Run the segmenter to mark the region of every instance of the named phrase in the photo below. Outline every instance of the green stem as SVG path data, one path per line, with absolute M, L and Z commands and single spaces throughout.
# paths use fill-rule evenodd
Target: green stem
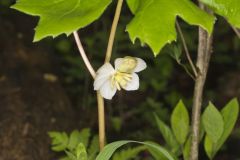
M 114 18 L 113 23 L 112 25 L 110 34 L 108 43 L 106 55 L 105 59 L 105 63 L 110 61 L 112 53 L 113 45 L 115 37 L 116 31 L 120 16 L 123 2 L 123 0 L 118 0 L 117 8 L 116 9 Z
M 111 58 L 113 45 L 115 37 L 117 27 L 119 20 L 122 7 L 123 1 L 124 0 L 118 0 L 118 2 L 114 18 L 110 33 L 109 40 L 106 53 L 105 62 L 105 63 L 109 62 Z M 100 149 L 101 151 L 104 147 L 105 143 L 105 117 L 104 104 L 104 100 L 102 96 L 101 96 L 99 92 L 97 92 L 98 107 L 99 131 L 99 141 Z

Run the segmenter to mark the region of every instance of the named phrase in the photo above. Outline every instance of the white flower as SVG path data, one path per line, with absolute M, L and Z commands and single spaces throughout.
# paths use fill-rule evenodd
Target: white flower
M 137 90 L 139 87 L 139 78 L 136 72 L 139 72 L 145 69 L 147 66 L 144 60 L 140 59 L 141 58 L 132 57 L 126 56 L 128 57 L 121 58 L 117 58 L 115 61 L 115 70 L 113 67 L 110 63 L 106 63 L 101 67 L 98 69 L 96 77 L 94 83 L 94 90 L 98 90 L 102 96 L 106 99 L 112 99 L 112 97 L 116 94 L 117 90 L 119 90 L 123 89 L 128 91 Z

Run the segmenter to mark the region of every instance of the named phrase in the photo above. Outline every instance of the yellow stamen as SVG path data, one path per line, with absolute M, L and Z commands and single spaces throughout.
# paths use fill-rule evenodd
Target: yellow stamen
M 131 74 L 117 71 L 111 78 L 111 86 L 112 88 L 116 87 L 118 90 L 122 90 L 120 89 L 123 88 L 127 86 L 128 85 L 126 84 L 132 80 L 132 76 Z

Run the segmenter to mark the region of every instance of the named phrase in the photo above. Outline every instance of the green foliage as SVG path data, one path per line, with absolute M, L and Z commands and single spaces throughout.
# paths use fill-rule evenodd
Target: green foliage
M 219 140 L 222 134 L 224 129 L 224 125 L 223 118 L 221 114 L 217 109 L 212 103 L 209 103 L 208 107 L 207 107 L 202 116 L 203 120 L 203 122 L 204 128 L 207 134 L 211 140 L 215 143 Z
M 140 152 L 147 149 L 146 148 L 145 146 L 137 146 L 139 147 L 125 149 L 118 152 L 114 154 L 113 159 L 114 160 L 128 160 L 136 157 L 139 153 Z
M 116 150 L 124 145 L 131 143 L 136 143 L 140 144 L 145 145 L 148 147 L 150 147 L 154 149 L 158 152 L 162 153 L 168 160 L 175 160 L 175 159 L 167 150 L 160 146 L 150 142 L 145 142 L 129 141 L 116 141 L 118 142 L 114 142 L 109 144 L 104 147 L 104 148 L 97 157 L 96 160 L 109 160 L 113 154 Z
M 54 151 L 61 152 L 59 151 L 64 151 L 68 146 L 68 137 L 66 133 L 64 132 L 60 133 L 62 132 L 49 132 L 49 136 L 51 137 L 52 141 L 52 150 Z
M 155 115 L 155 120 L 156 118 L 157 125 L 165 141 L 166 141 L 167 147 L 168 148 L 170 149 L 172 153 L 177 153 L 177 150 L 178 152 L 180 146 L 177 141 L 173 133 L 172 134 L 172 130 L 168 127 L 170 126 L 168 126 Z
M 191 137 L 189 137 L 185 143 L 183 150 L 183 154 L 184 160 L 188 160 L 190 155 L 191 141 Z
M 239 105 L 237 99 L 232 99 L 222 110 L 220 114 L 213 105 L 209 106 L 212 108 L 207 108 L 205 112 L 204 111 L 203 119 L 206 119 L 204 123 L 205 129 L 207 133 L 204 143 L 205 150 L 209 158 L 212 159 L 224 143 L 229 136 L 232 131 L 237 120 L 238 115 L 239 111 Z M 218 127 L 221 127 L 221 123 L 223 123 L 223 130 L 221 134 L 221 135 L 217 132 L 220 132 Z M 216 141 L 215 137 L 218 137 L 217 141 Z M 222 121 L 220 117 L 222 117 L 223 121 Z M 212 129 L 208 128 L 212 126 Z
M 87 157 L 87 153 L 85 147 L 82 143 L 79 143 L 74 151 L 67 151 L 66 149 L 65 153 L 66 153 L 69 160 L 85 160 L 89 159 Z
M 183 102 L 180 100 L 174 109 L 174 110 L 171 116 L 171 128 L 162 121 L 155 115 L 155 118 L 159 129 L 167 145 L 166 148 L 169 150 L 177 157 L 181 155 L 183 155 L 185 160 L 187 160 L 189 155 L 190 149 L 190 137 L 188 137 L 189 131 L 189 117 L 188 112 Z
M 182 101 L 179 101 L 179 102 L 175 108 L 171 116 L 171 124 L 173 131 L 174 134 L 178 142 L 182 145 L 183 145 L 186 140 L 187 137 L 189 132 L 189 117 L 188 112 L 185 106 Z
M 76 130 L 72 131 L 70 135 L 68 136 L 65 132 L 61 133 L 62 132 L 49 132 L 49 136 L 51 137 L 52 141 L 52 150 L 58 152 L 62 152 L 63 150 L 66 154 L 66 156 L 61 158 L 61 160 L 94 160 L 96 156 L 96 155 L 99 151 L 98 144 L 99 146 L 98 140 L 98 136 L 94 136 L 90 142 L 90 130 L 87 128 L 80 131 L 80 132 Z M 87 152 L 86 150 L 87 146 L 88 148 Z
M 38 41 L 48 36 L 52 36 L 55 37 L 63 33 L 69 35 L 74 31 L 84 27 L 88 25 L 94 21 L 99 18 L 99 16 L 103 13 L 106 8 L 111 2 L 111 0 L 53 0 L 40 0 L 42 1 L 36 0 L 18 0 L 16 4 L 11 8 L 14 8 L 25 13 L 35 16 L 40 16 L 40 20 L 35 30 L 36 30 L 34 41 Z
M 239 0 L 201 0 L 201 2 L 202 2 L 209 6 L 218 14 L 226 18 L 231 25 L 235 26 L 240 28 L 240 5 Z
M 204 28 L 211 34 L 214 22 L 214 17 L 208 14 L 201 10 L 189 0 L 180 0 L 182 1 L 176 0 L 169 1 L 163 0 L 127 0 L 129 7 L 135 16 L 127 27 L 131 40 L 135 42 L 136 38 L 140 39 L 142 43 L 146 43 L 150 46 L 156 56 L 165 44 L 176 41 L 176 35 L 175 24 L 176 16 L 179 16 L 189 23 L 189 24 L 198 25 Z
M 156 148 L 150 147 L 147 146 L 147 148 L 151 154 L 154 158 L 156 160 L 168 160 L 168 158 L 166 156 L 165 157 L 163 153 L 158 151 Z M 152 142 L 149 143 L 156 145 L 157 146 L 159 146 L 159 144 Z

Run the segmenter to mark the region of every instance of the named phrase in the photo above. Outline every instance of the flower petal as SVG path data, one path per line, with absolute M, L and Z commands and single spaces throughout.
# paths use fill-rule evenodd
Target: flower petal
M 111 73 L 115 72 L 114 68 L 113 67 L 110 63 L 105 63 L 104 65 L 100 67 L 97 71 L 97 74 L 101 75 L 105 75 L 108 74 L 109 75 Z
M 118 58 L 114 61 L 115 69 L 117 70 L 121 65 L 123 61 L 123 58 Z
M 138 90 L 139 88 L 139 78 L 137 74 L 135 72 L 134 74 L 133 72 L 131 81 L 128 82 L 126 86 L 126 87 L 123 88 L 128 91 Z
M 139 72 L 145 69 L 146 69 L 147 65 L 145 61 L 144 60 L 140 58 L 136 58 L 137 60 L 137 65 L 133 72 Z
M 104 76 L 98 75 L 100 76 L 97 75 L 94 81 L 93 87 L 94 85 L 94 90 L 99 90 L 102 85 L 108 80 L 109 80 L 109 76 Z
M 99 90 L 102 85 L 108 80 L 110 79 L 111 75 L 113 75 L 115 71 L 110 63 L 107 63 L 105 64 L 101 67 L 98 69 L 97 74 L 94 81 L 94 90 Z
M 114 95 L 116 94 L 117 88 L 115 86 L 111 86 L 111 82 L 110 80 L 106 80 L 108 81 L 104 81 L 106 82 L 101 86 L 100 91 L 101 96 L 105 98 L 106 99 L 107 99 L 111 100 Z

